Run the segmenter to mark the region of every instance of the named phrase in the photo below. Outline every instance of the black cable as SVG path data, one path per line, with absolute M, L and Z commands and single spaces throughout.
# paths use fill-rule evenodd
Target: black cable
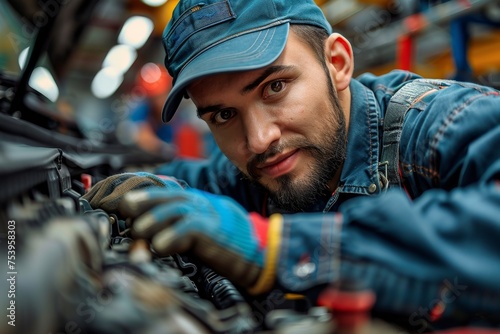
M 244 303 L 245 301 L 243 297 L 233 284 L 226 278 L 217 274 L 211 269 L 204 266 L 199 266 L 199 284 L 202 290 L 218 309 L 225 309 L 240 303 Z

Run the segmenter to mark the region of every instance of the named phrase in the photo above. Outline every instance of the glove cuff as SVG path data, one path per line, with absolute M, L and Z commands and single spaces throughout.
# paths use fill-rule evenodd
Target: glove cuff
M 276 275 L 276 269 L 281 241 L 281 234 L 283 222 L 283 218 L 281 214 L 272 214 L 269 219 L 269 227 L 267 235 L 267 244 L 264 265 L 255 285 L 249 288 L 248 292 L 253 295 L 261 294 L 268 291 L 274 283 Z
M 269 224 L 269 219 L 262 216 L 254 212 L 249 213 L 249 217 L 252 223 L 256 237 L 257 237 L 259 245 L 259 250 L 264 251 L 267 247 L 268 238 Z

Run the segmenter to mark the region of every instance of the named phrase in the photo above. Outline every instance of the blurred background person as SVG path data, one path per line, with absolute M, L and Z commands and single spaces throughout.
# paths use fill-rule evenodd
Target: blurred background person
M 132 133 L 133 141 L 141 148 L 154 154 L 161 154 L 171 149 L 169 144 L 173 142 L 173 130 L 176 124 L 165 124 L 160 121 L 162 108 L 165 101 L 172 86 L 172 79 L 164 67 L 158 65 L 153 63 L 147 63 L 141 69 L 137 76 L 136 85 L 134 88 L 134 96 L 138 97 L 132 104 L 129 118 L 132 125 Z
M 188 116 L 194 114 L 181 112 L 177 118 L 170 123 L 166 124 L 161 121 L 161 114 L 163 106 L 172 87 L 172 79 L 163 65 L 149 62 L 143 65 L 137 76 L 131 107 L 129 118 L 132 128 L 132 139 L 139 147 L 154 154 L 166 155 L 172 151 L 173 144 L 177 156 L 185 158 L 204 158 L 209 150 L 207 146 L 211 143 L 204 130 L 200 125 L 201 121 Z M 189 108 L 185 105 L 184 109 Z

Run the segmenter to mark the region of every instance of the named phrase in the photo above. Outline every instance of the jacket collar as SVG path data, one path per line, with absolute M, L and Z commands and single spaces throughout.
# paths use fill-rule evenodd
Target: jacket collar
M 379 153 L 379 143 L 380 107 L 373 92 L 363 85 L 358 80 L 353 79 L 350 84 L 351 96 L 356 97 L 351 100 L 350 122 L 348 128 L 347 153 L 340 179 L 339 192 L 357 194 L 372 194 L 379 191 L 378 173 Z

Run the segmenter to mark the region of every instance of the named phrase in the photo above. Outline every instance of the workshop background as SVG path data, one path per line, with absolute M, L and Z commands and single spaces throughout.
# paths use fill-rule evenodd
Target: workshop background
M 42 112 L 77 128 L 88 138 L 96 142 L 117 142 L 128 144 L 131 140 L 128 114 L 141 96 L 135 88 L 142 67 L 148 63 L 163 64 L 164 53 L 161 42 L 161 35 L 178 0 L 48 0 L 44 1 L 26 0 L 1 0 L 0 5 L 0 35 L 7 37 L 0 39 L 0 68 L 5 76 L 11 73 L 19 76 L 26 67 L 26 61 L 29 51 L 34 48 L 37 34 L 50 35 L 50 42 L 40 42 L 37 48 L 36 64 L 30 64 L 34 72 L 29 82 L 30 86 L 48 98 Z M 416 0 L 317 0 L 335 30 L 345 35 L 353 44 L 356 76 L 367 71 L 379 74 L 395 69 L 410 70 L 427 77 L 448 78 L 478 82 L 496 87 L 500 86 L 500 2 L 493 0 L 420 1 Z M 207 127 L 194 115 L 190 101 L 184 101 L 180 112 L 175 115 L 173 126 L 190 125 L 177 137 L 176 145 L 198 145 L 194 148 L 180 147 L 179 152 L 190 157 L 203 157 L 214 148 Z M 187 140 L 190 131 L 199 141 Z

